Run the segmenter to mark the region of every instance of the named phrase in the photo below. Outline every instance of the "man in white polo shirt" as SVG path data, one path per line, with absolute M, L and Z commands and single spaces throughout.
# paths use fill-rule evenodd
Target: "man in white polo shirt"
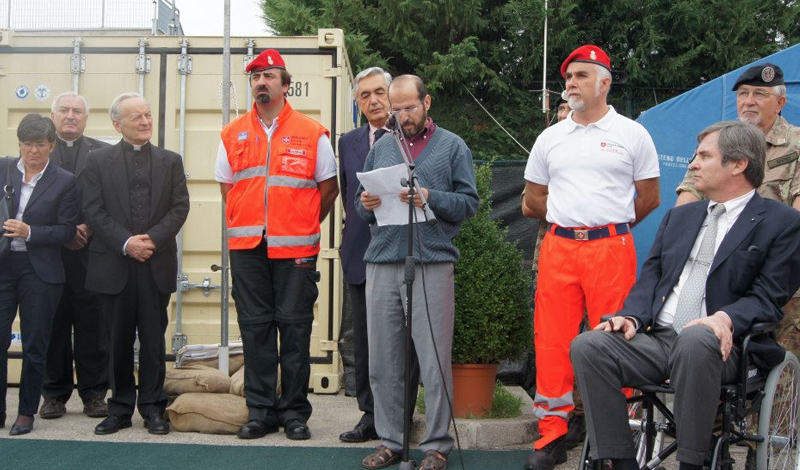
M 610 59 L 604 51 L 594 45 L 585 45 L 572 52 L 561 66 L 561 74 L 566 80 L 566 91 L 572 112 L 567 119 L 546 129 L 536 140 L 525 170 L 525 202 L 533 216 L 551 224 L 540 251 L 534 330 L 536 355 L 537 387 L 534 405 L 539 421 L 540 436 L 524 467 L 529 470 L 549 470 L 566 461 L 567 414 L 572 410 L 573 371 L 569 358 L 569 347 L 586 310 L 591 328 L 598 324 L 602 315 L 618 311 L 635 280 L 636 268 L 635 250 L 630 228 L 659 205 L 659 170 L 656 151 L 650 136 L 641 125 L 618 114 L 606 101 L 612 81 Z

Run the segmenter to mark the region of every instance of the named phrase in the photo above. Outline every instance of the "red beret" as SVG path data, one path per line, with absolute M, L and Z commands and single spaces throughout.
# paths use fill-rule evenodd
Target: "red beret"
M 604 51 L 598 47 L 593 45 L 584 45 L 574 50 L 566 59 L 562 64 L 560 71 L 563 78 L 566 78 L 566 72 L 569 64 L 574 61 L 592 63 L 599 65 L 611 71 L 611 65 L 609 56 Z
M 278 51 L 274 49 L 269 49 L 262 52 L 253 60 L 247 65 L 246 70 L 249 73 L 273 68 L 286 69 L 285 62 L 284 60 Z

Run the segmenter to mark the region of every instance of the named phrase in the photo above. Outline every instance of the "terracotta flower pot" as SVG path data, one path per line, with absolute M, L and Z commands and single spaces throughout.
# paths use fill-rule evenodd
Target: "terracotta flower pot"
M 483 416 L 491 412 L 496 375 L 498 364 L 453 364 L 453 413 L 456 418 L 461 418 L 469 416 Z

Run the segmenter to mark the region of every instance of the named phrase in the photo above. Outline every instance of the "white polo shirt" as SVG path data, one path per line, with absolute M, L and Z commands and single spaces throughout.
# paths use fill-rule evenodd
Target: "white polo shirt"
M 572 118 L 573 112 L 563 121 L 544 130 L 537 139 L 530 154 L 525 171 L 525 179 L 534 183 L 548 186 L 547 211 L 547 221 L 565 227 L 595 227 L 618 223 L 633 222 L 635 218 L 634 198 L 635 194 L 635 181 L 653 178 L 660 176 L 657 154 L 652 138 L 642 125 L 616 113 L 612 106 L 608 106 L 608 113 L 597 122 L 585 126 L 577 124 Z

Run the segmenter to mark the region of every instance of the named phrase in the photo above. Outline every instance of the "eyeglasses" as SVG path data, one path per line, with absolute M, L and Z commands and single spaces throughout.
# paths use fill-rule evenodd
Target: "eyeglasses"
M 400 115 L 404 113 L 408 114 L 412 114 L 416 112 L 422 105 L 422 103 L 419 104 L 414 106 L 413 106 L 400 109 L 392 109 L 390 110 L 390 114 L 395 115 L 399 117 Z
M 747 99 L 751 94 L 756 101 L 761 101 L 765 100 L 774 95 L 774 93 L 761 89 L 757 89 L 752 91 L 741 89 L 736 92 L 737 100 L 742 100 Z
M 50 142 L 43 140 L 42 141 L 32 142 L 20 142 L 19 145 L 22 150 L 26 151 L 30 150 L 35 147 L 37 149 L 41 151 L 45 150 L 50 146 Z

